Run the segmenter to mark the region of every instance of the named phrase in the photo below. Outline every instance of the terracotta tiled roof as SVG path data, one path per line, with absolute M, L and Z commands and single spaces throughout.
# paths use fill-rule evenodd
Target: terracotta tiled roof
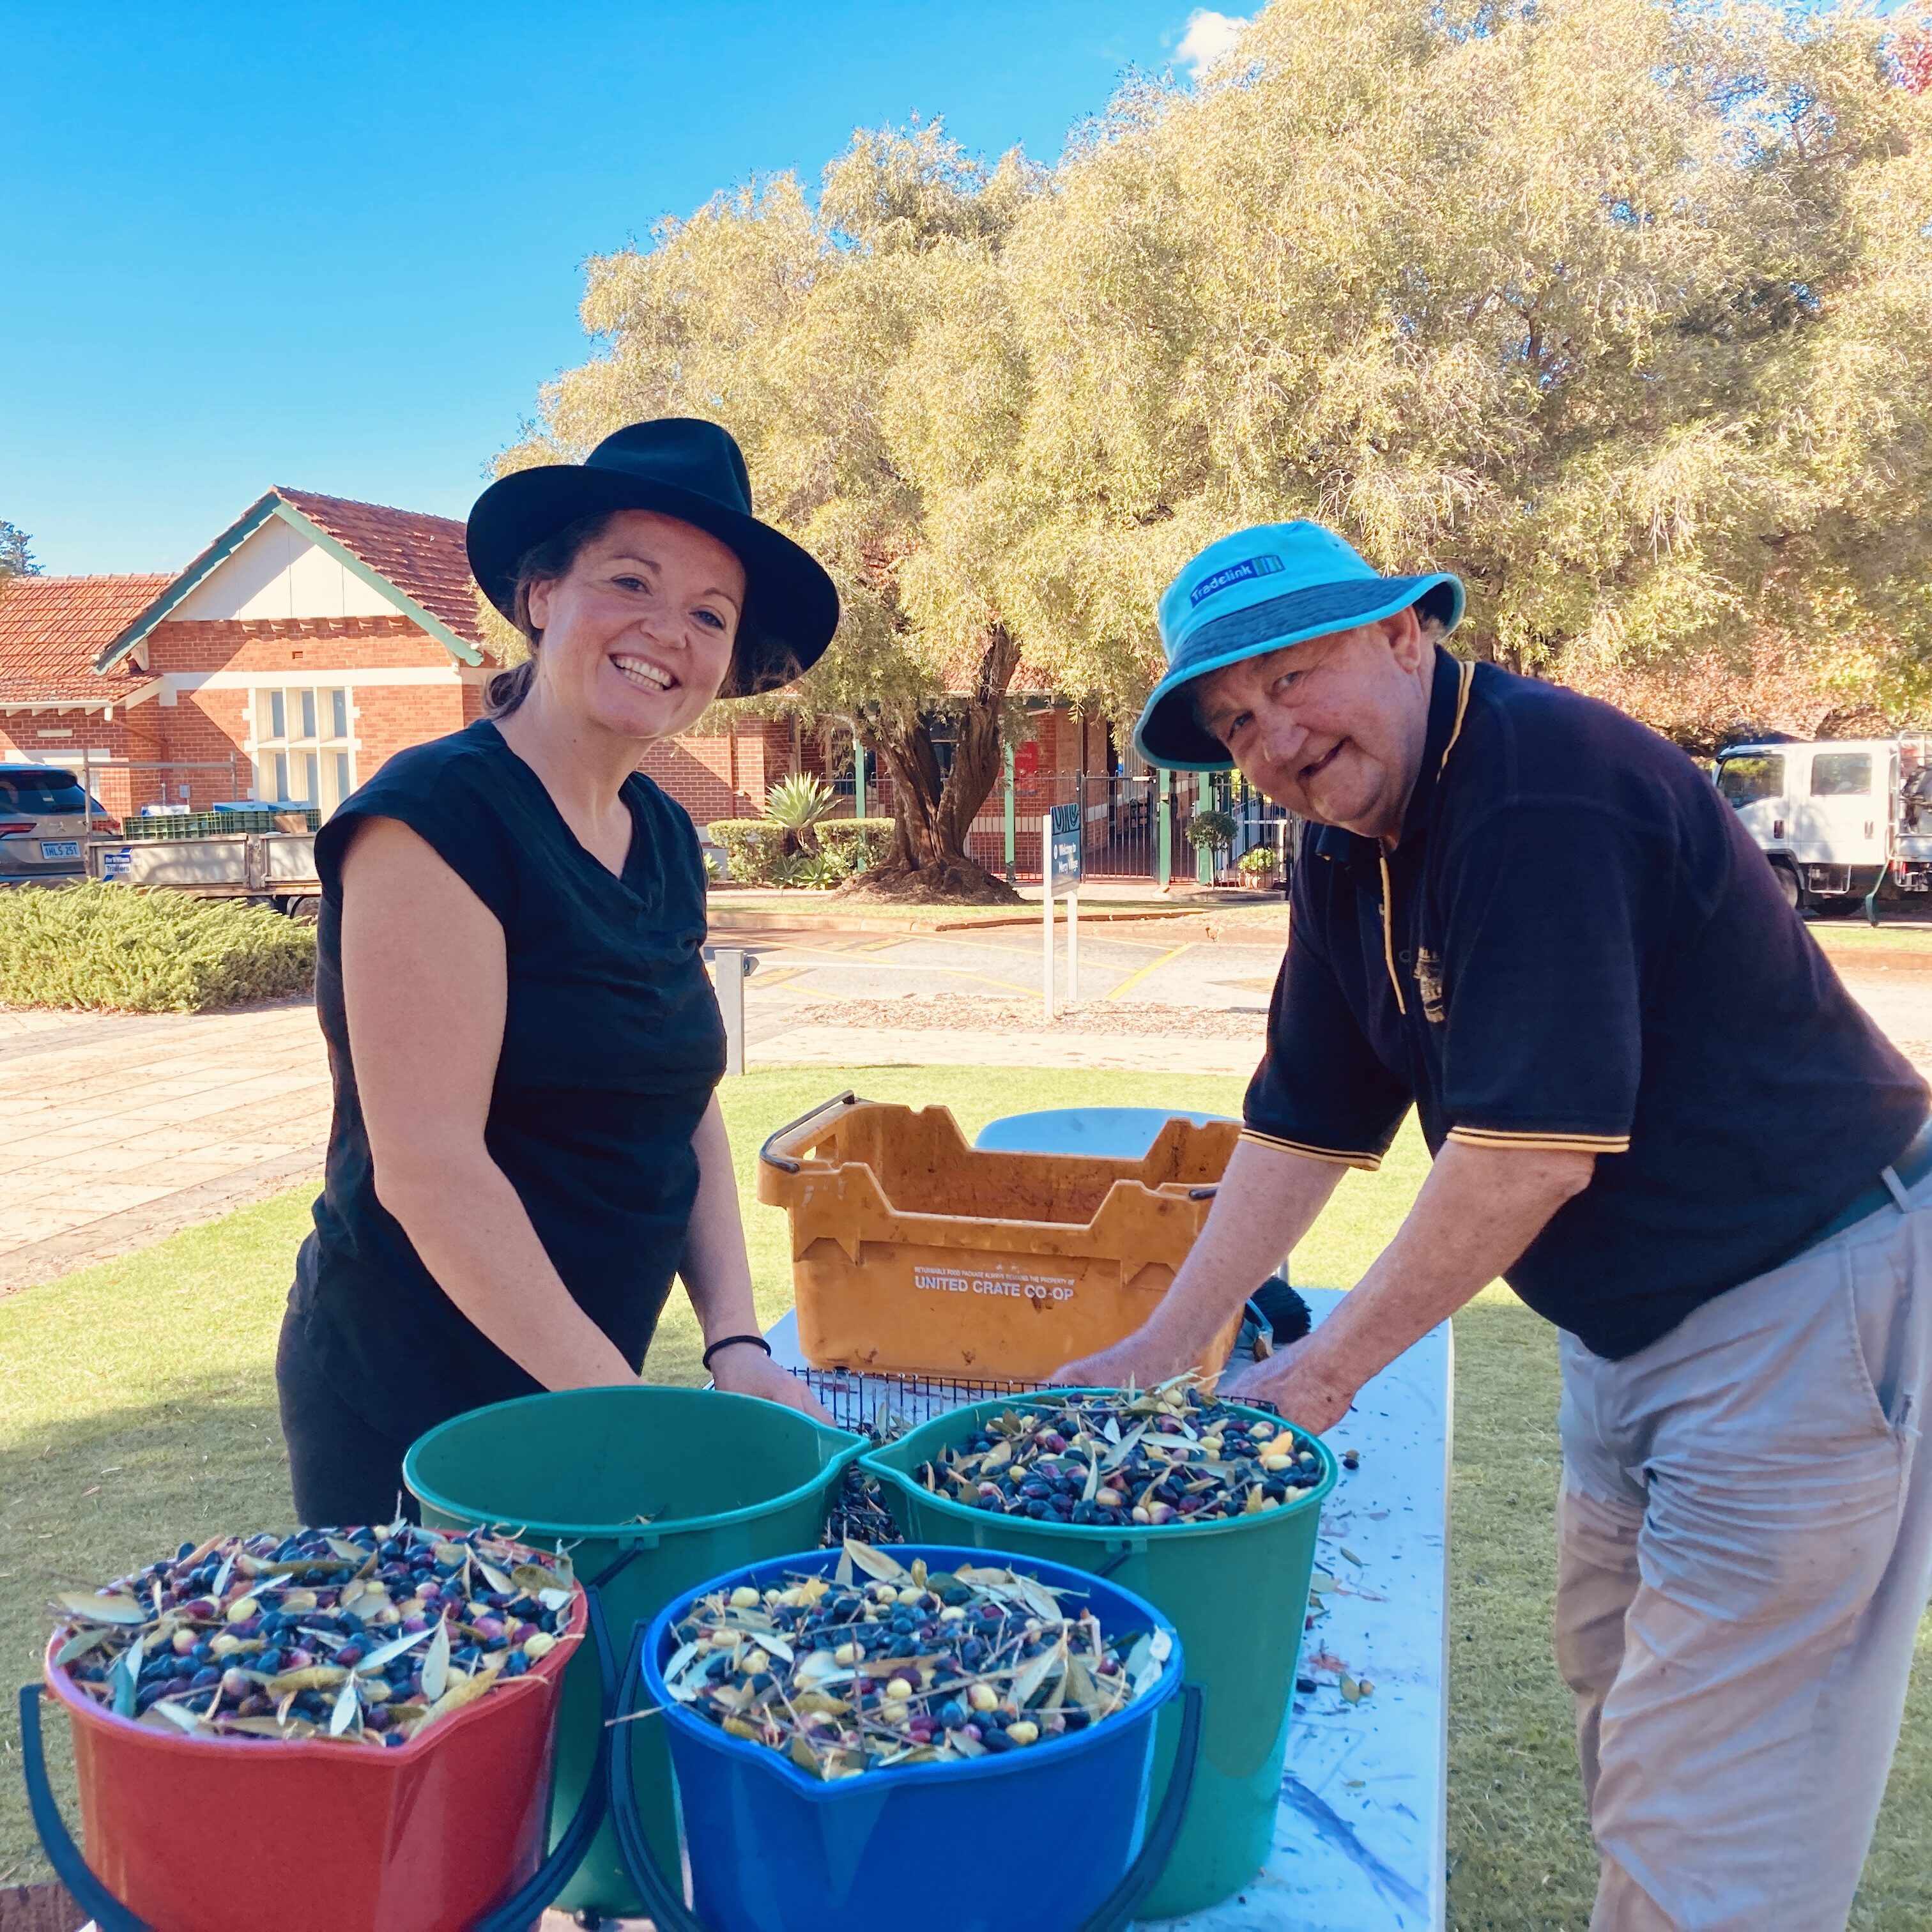
M 476 644 L 482 641 L 475 600 L 476 590 L 464 548 L 464 524 L 455 520 L 276 486 L 276 494 L 461 637 Z
M 128 659 L 106 674 L 92 668 L 96 655 L 174 581 L 171 574 L 66 577 L 18 576 L 0 586 L 0 705 L 65 700 L 86 703 L 114 699 L 148 681 Z

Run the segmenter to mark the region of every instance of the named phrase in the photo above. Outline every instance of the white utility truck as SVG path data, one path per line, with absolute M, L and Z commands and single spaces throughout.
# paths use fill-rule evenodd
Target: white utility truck
M 1760 742 L 1728 746 L 1719 754 L 1714 782 L 1773 866 L 1790 904 L 1828 914 L 1851 911 L 1861 900 L 1874 923 L 1880 893 L 1926 893 L 1932 886 L 1932 740 L 1910 739 Z

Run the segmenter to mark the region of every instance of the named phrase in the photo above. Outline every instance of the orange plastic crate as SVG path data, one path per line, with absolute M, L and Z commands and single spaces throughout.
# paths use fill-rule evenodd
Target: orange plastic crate
M 800 1346 L 812 1366 L 993 1381 L 1040 1382 L 1065 1362 L 1124 1340 L 1154 1312 L 1200 1232 L 1239 1135 L 1235 1124 L 1170 1120 L 1140 1160 L 974 1150 L 946 1109 L 866 1102 L 847 1094 L 781 1130 L 764 1145 L 759 1166 L 759 1199 L 789 1213 Z M 1203 1368 L 1220 1367 L 1239 1330 L 1238 1308 L 1202 1357 Z

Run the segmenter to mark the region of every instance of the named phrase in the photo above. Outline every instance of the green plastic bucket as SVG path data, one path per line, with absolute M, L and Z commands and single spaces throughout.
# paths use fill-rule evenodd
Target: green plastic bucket
M 1322 1464 L 1318 1484 L 1275 1510 L 1206 1524 L 1136 1528 L 1053 1524 L 976 1509 L 927 1491 L 914 1472 L 1001 1412 L 1060 1399 L 1053 1396 L 998 1398 L 955 1410 L 862 1457 L 860 1466 L 881 1479 L 891 1509 L 911 1542 L 962 1544 L 1055 1562 L 1103 1576 L 1151 1603 L 1176 1625 L 1188 1663 L 1188 1678 L 1204 1692 L 1204 1723 L 1192 1801 L 1173 1854 L 1139 1915 L 1158 1920 L 1202 1910 L 1230 1896 L 1252 1879 L 1270 1850 L 1322 1503 L 1338 1479 L 1335 1458 L 1319 1440 L 1296 1432 Z M 1163 1790 L 1180 1736 L 1178 1712 L 1162 1718 L 1155 1766 L 1155 1790 Z M 1278 1423 L 1267 1412 L 1232 1405 L 1244 1414 Z
M 580 1580 L 603 1582 L 604 1612 L 619 1640 L 672 1598 L 710 1576 L 818 1544 L 846 1468 L 865 1447 L 864 1440 L 769 1402 L 714 1391 L 634 1385 L 542 1394 L 468 1412 L 439 1426 L 413 1444 L 404 1461 L 404 1478 L 430 1527 L 515 1525 L 525 1540 L 568 1548 Z M 602 1708 L 596 1660 L 582 1646 L 564 1679 L 552 1809 L 553 1840 L 566 1828 L 593 1766 Z M 662 1863 L 675 1870 L 679 1854 L 668 1755 L 662 1726 L 639 1722 L 624 1726 L 646 1831 Z M 615 1917 L 640 1911 L 607 1822 L 557 1904 Z

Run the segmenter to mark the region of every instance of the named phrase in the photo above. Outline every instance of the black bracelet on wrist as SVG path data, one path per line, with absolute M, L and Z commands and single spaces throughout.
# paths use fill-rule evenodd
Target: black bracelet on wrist
M 711 1343 L 703 1351 L 703 1366 L 707 1372 L 710 1368 L 712 1358 L 716 1353 L 731 1346 L 742 1344 L 750 1345 L 760 1348 L 769 1358 L 772 1353 L 770 1345 L 763 1336 L 754 1334 L 740 1334 L 724 1337 Z

